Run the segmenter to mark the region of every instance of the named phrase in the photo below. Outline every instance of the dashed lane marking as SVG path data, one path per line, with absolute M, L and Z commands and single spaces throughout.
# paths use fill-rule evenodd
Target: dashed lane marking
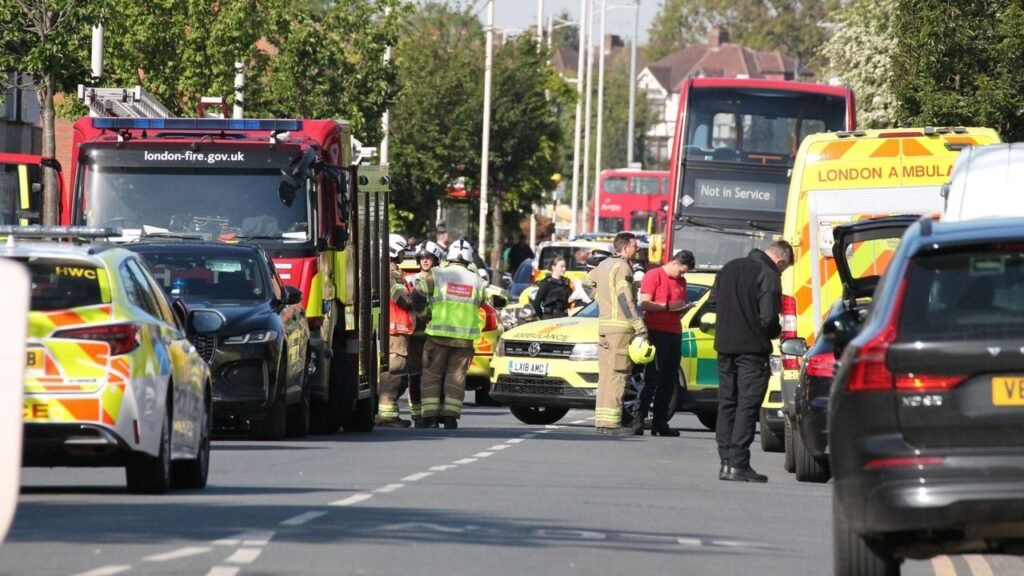
M 955 566 L 952 561 L 948 556 L 942 555 L 944 556 L 937 556 L 932 558 L 931 561 L 932 568 L 936 576 L 956 576 L 957 572 Z
M 405 477 L 400 480 L 406 482 L 413 482 L 418 481 L 433 475 L 433 472 L 420 472 Z
M 523 442 L 525 438 L 517 438 L 515 439 L 510 439 L 505 442 L 508 444 L 518 444 Z
M 212 542 L 213 545 L 228 546 L 236 546 L 240 545 L 251 546 L 265 546 L 271 539 L 274 535 L 274 531 L 267 531 L 253 531 L 241 533 L 224 539 L 219 539 Z
M 478 459 L 476 458 L 465 458 L 458 460 L 454 461 L 454 464 L 463 465 L 472 463 L 478 461 Z
M 213 549 L 209 547 L 186 547 L 164 553 L 145 557 L 141 560 L 148 562 L 164 562 L 203 554 L 208 552 Z
M 971 554 L 963 557 L 974 576 L 993 576 L 992 569 L 984 557 L 976 554 Z
M 299 526 L 326 514 L 326 512 L 320 511 L 310 511 L 288 519 L 281 522 L 280 525 L 287 526 Z
M 364 493 L 357 493 L 343 499 L 330 503 L 329 506 L 348 506 L 366 501 L 372 498 L 374 494 Z
M 506 449 L 510 447 L 508 444 L 501 444 L 490 447 L 486 450 L 493 451 L 498 451 Z
M 457 465 L 440 465 L 436 466 L 432 466 L 429 470 L 435 472 L 442 472 L 451 469 L 457 468 Z
M 373 491 L 375 493 L 384 494 L 393 492 L 405 486 L 405 484 L 398 483 L 394 484 L 389 484 L 382 487 L 378 488 Z
M 475 454 L 474 453 L 473 457 L 478 458 L 486 458 L 494 454 L 494 452 L 483 451 Z
M 240 567 L 222 566 L 214 566 L 205 576 L 236 576 L 240 571 Z
M 109 565 L 85 572 L 75 574 L 74 576 L 112 576 L 132 569 L 130 565 Z
M 262 552 L 262 548 L 240 548 L 233 553 L 230 557 L 225 560 L 226 562 L 234 564 L 250 564 L 258 558 Z

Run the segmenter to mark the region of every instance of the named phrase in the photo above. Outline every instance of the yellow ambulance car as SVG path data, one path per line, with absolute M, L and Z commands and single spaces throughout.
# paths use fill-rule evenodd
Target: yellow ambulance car
M 795 160 L 788 197 L 783 237 L 794 246 L 795 264 L 783 274 L 783 337 L 801 337 L 811 344 L 831 305 L 842 296 L 842 287 L 832 257 L 832 227 L 845 222 L 883 215 L 940 213 L 944 205 L 940 187 L 950 179 L 953 164 L 960 151 L 967 147 L 999 142 L 999 134 L 988 128 L 938 128 L 928 127 L 836 132 L 811 135 L 804 139 Z M 860 275 L 873 268 L 882 272 L 891 257 L 893 245 L 873 243 L 853 256 L 851 263 Z M 783 412 L 791 415 L 799 368 L 799 357 L 783 356 Z

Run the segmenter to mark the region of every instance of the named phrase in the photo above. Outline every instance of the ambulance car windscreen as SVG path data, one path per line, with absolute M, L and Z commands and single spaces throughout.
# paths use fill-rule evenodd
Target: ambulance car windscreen
M 60 310 L 100 304 L 104 303 L 100 283 L 100 275 L 106 273 L 93 266 L 77 262 L 69 262 L 39 259 L 32 259 L 26 262 L 31 275 L 31 311 L 43 312 Z

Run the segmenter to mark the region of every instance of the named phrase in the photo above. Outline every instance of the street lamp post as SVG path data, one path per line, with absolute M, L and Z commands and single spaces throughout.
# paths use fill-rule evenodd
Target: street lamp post
M 635 162 L 634 150 L 635 132 L 635 114 L 636 80 L 637 50 L 639 27 L 639 14 L 640 0 L 635 0 L 634 13 L 634 33 L 631 45 L 630 80 L 629 87 L 629 102 L 627 136 L 627 161 L 630 166 Z
M 583 192 L 582 209 L 584 217 L 584 222 L 580 231 L 585 233 L 588 225 L 586 218 L 589 195 L 591 118 L 593 86 L 593 61 L 594 55 L 592 31 L 587 39 L 586 74 L 586 93 L 584 118 L 585 122 L 584 135 L 583 167 L 582 184 Z M 593 0 L 588 0 L 585 16 L 589 29 L 593 29 Z
M 586 35 L 587 25 L 585 15 L 587 10 L 588 0 L 580 0 L 580 31 L 578 49 L 577 78 L 577 96 L 574 138 L 573 176 L 571 227 L 571 235 L 575 236 L 577 232 L 577 216 L 579 204 L 579 191 L 581 130 L 583 111 L 583 91 L 584 39 Z
M 480 196 L 478 242 L 478 253 L 483 260 L 485 252 L 486 220 L 488 205 L 487 199 L 489 176 L 489 155 L 491 111 L 491 94 L 493 51 L 494 14 L 494 0 L 487 0 L 487 24 L 486 33 L 483 126 L 481 164 Z
M 599 69 L 597 112 L 597 129 L 595 159 L 594 197 L 593 225 L 592 232 L 599 232 L 600 197 L 601 193 L 600 186 L 600 177 L 602 158 L 604 81 L 605 75 L 606 55 L 604 49 L 607 13 L 608 8 L 605 0 L 601 0 L 600 37 L 601 47 Z

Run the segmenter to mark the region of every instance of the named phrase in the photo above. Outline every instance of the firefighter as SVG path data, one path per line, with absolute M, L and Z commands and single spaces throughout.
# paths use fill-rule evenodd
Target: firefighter
M 633 287 L 633 272 L 629 261 L 637 252 L 637 241 L 633 234 L 624 232 L 616 235 L 613 244 L 616 254 L 603 260 L 587 275 L 587 283 L 593 287 L 599 310 L 599 374 L 595 424 L 598 434 L 633 435 L 632 427 L 622 426 L 623 393 L 632 368 L 630 344 L 634 337 L 642 337 L 644 341 L 638 342 L 637 349 L 645 354 L 650 351 L 646 340 L 647 330 L 638 312 Z
M 378 385 L 379 404 L 376 425 L 383 427 L 407 427 L 411 425 L 411 421 L 400 418 L 398 397 L 401 393 L 401 385 L 403 376 L 407 375 L 411 336 L 415 330 L 415 317 L 412 313 L 412 288 L 406 281 L 398 266 L 408 245 L 405 239 L 399 234 L 389 234 L 390 282 L 389 370 L 380 377 Z
M 468 269 L 473 260 L 473 249 L 468 241 L 460 239 L 452 243 L 447 250 L 446 264 L 429 270 L 422 279 L 417 281 L 414 296 L 414 306 L 419 314 L 429 305 L 430 320 L 425 331 L 427 336 L 423 351 L 423 374 L 421 382 L 421 400 L 422 406 L 420 426 L 424 428 L 436 428 L 440 422 L 447 430 L 457 428 L 465 393 L 466 374 L 473 357 L 475 343 L 481 336 L 482 323 L 478 310 L 484 300 L 484 284 L 481 278 Z M 445 403 L 441 407 L 442 388 Z
M 425 308 L 422 315 L 417 314 L 416 328 L 409 341 L 409 352 L 407 369 L 409 377 L 409 399 L 410 411 L 413 422 L 418 428 L 421 416 L 421 383 L 423 347 L 426 336 L 424 330 L 430 318 L 429 308 Z M 414 283 L 421 279 L 425 279 L 431 269 L 440 265 L 444 253 L 440 246 L 429 240 L 422 243 L 416 251 L 416 258 L 420 268 L 413 279 Z

